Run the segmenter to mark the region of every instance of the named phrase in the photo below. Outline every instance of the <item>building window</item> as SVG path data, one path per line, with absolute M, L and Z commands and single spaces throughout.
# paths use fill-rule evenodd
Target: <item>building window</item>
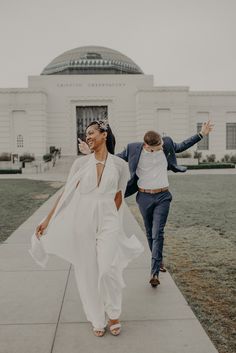
M 198 150 L 208 150 L 209 148 L 209 135 L 205 136 L 204 136 L 202 140 L 198 142 L 197 147 Z M 197 123 L 197 132 L 200 132 L 202 127 L 202 123 Z
M 170 135 L 171 135 L 171 110 L 167 108 L 168 109 L 157 109 L 157 116 L 154 122 L 154 129 L 160 133 L 162 137 L 164 137 Z
M 24 144 L 23 137 L 20 133 L 18 136 L 17 134 L 17 147 L 19 148 L 24 147 Z
M 236 123 L 226 123 L 226 149 L 229 150 L 235 150 L 236 148 Z

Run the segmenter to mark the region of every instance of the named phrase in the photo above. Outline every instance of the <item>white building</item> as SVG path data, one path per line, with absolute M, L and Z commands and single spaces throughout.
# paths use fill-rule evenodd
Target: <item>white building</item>
M 28 88 L 16 89 L 0 89 L 0 153 L 7 152 L 16 153 L 20 155 L 26 152 L 41 156 L 49 151 L 50 145 L 62 149 L 62 155 L 77 155 L 77 137 L 83 137 L 85 126 L 92 120 L 100 119 L 107 115 L 117 141 L 116 152 L 120 151 L 128 142 L 141 141 L 145 131 L 153 129 L 164 135 L 169 135 L 177 142 L 182 140 L 196 133 L 202 122 L 210 118 L 215 124 L 214 130 L 208 139 L 203 139 L 197 147 L 204 155 L 215 153 L 218 159 L 227 154 L 236 154 L 236 92 L 218 92 L 210 91 L 198 92 L 190 91 L 188 87 L 159 87 L 153 85 L 153 76 L 144 74 L 140 68 L 130 59 L 117 51 L 101 47 L 81 47 L 66 52 L 54 59 L 43 71 L 40 76 L 30 76 L 28 80 Z

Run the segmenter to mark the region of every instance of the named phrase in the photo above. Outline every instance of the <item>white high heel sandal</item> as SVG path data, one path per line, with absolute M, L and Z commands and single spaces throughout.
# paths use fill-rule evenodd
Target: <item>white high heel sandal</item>
M 105 331 L 105 328 L 101 329 L 93 328 L 94 335 L 97 337 L 103 337 L 105 333 L 106 329 Z
M 110 333 L 114 336 L 118 336 L 121 332 L 121 323 L 119 322 L 114 324 L 110 324 L 110 321 L 109 323 L 109 327 Z

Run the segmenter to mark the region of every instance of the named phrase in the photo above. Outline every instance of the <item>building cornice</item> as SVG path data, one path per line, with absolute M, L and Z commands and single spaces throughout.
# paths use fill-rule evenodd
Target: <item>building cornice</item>
M 236 91 L 190 91 L 188 86 L 161 86 L 160 87 L 156 87 L 144 89 L 139 89 L 136 94 L 141 93 L 161 92 L 187 92 L 189 96 L 234 96 L 236 95 Z
M 185 86 L 159 86 L 161 87 L 156 87 L 144 89 L 138 89 L 137 93 L 143 92 L 141 93 L 158 92 L 189 92 L 189 87 Z
M 236 95 L 236 91 L 190 91 L 189 94 L 189 96 L 234 96 Z
M 114 99 L 117 97 L 113 96 L 80 96 L 78 97 L 70 96 L 66 98 L 72 102 L 76 102 L 76 104 L 79 100 L 79 102 L 84 101 L 114 101 Z
M 40 93 L 45 95 L 46 97 L 47 95 L 47 93 L 41 89 L 36 89 L 20 88 L 0 88 L 0 93 L 5 94 L 16 94 L 33 93 Z

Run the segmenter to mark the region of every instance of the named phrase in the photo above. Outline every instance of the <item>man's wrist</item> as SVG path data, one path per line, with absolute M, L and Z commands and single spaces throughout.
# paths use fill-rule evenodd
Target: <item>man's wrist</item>
M 202 132 L 199 132 L 198 134 L 201 139 L 203 139 L 204 136 Z

